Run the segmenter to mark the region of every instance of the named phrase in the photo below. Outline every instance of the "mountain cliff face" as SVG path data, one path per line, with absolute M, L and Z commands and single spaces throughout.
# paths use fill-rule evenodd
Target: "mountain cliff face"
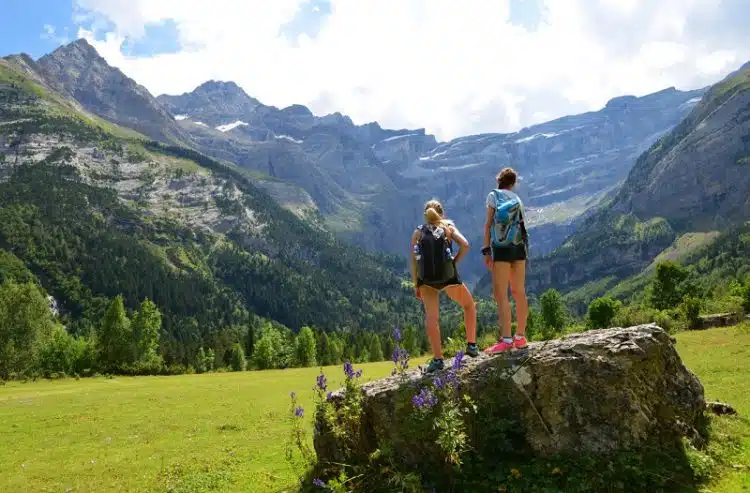
M 662 137 L 638 158 L 622 187 L 614 197 L 583 223 L 562 247 L 547 258 L 536 261 L 530 270 L 529 283 L 532 290 L 554 287 L 570 290 L 587 282 L 611 276 L 620 279 L 643 269 L 679 235 L 689 232 L 705 232 L 723 229 L 747 220 L 750 214 L 750 67 L 746 66 L 711 88 L 693 110 L 676 128 Z
M 424 130 L 384 130 L 376 123 L 360 126 L 354 125 L 351 119 L 338 113 L 317 117 L 307 107 L 296 105 L 281 109 L 261 104 L 233 83 L 211 81 L 202 85 L 192 92 L 178 96 L 159 96 L 158 100 L 173 114 L 200 149 L 210 155 L 299 186 L 309 195 L 333 231 L 371 249 L 394 251 L 393 240 L 376 234 L 364 234 L 371 226 L 388 225 L 398 231 L 408 231 L 414 224 L 418 211 L 405 215 L 402 209 L 404 202 L 414 203 L 398 171 L 402 163 L 415 158 L 438 144 L 432 136 L 426 135 Z
M 185 138 L 181 131 L 170 116 L 145 88 L 126 76 L 118 69 L 111 67 L 85 39 L 79 39 L 39 59 L 36 65 L 41 76 L 56 91 L 78 102 L 91 112 L 112 122 L 131 128 L 157 140 L 177 142 Z

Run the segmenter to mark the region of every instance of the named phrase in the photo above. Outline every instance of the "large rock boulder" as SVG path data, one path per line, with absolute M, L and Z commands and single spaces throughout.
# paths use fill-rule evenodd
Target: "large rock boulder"
M 674 445 L 683 435 L 698 440 L 705 406 L 703 385 L 683 364 L 669 335 L 655 324 L 634 327 L 592 331 L 549 342 L 531 344 L 527 356 L 482 356 L 468 360 L 459 372 L 460 391 L 470 395 L 478 407 L 467 428 L 473 452 L 491 457 L 511 451 L 536 456 L 593 454 L 604 455 L 651 445 Z M 355 447 L 343 447 L 332 434 L 323 418 L 317 421 L 314 445 L 320 461 L 344 463 L 388 446 L 404 464 L 418 466 L 433 460 L 434 443 L 415 436 L 411 396 L 434 378 L 414 370 L 405 378 L 395 376 L 365 384 L 361 433 Z M 333 394 L 334 403 L 342 394 Z

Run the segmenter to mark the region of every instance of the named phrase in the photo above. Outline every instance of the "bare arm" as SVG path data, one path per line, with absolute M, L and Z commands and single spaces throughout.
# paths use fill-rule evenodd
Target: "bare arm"
M 420 231 L 415 231 L 412 236 L 411 240 L 409 256 L 410 262 L 410 270 L 415 288 L 417 284 L 417 262 L 416 258 L 414 254 L 414 246 L 419 242 Z
M 451 229 L 451 239 L 456 241 L 459 245 L 459 250 L 456 255 L 454 259 L 456 264 L 464 257 L 470 248 L 469 242 L 466 239 L 460 232 L 457 228 L 453 227 Z
M 486 220 L 485 222 L 484 231 L 483 246 L 489 246 L 491 241 L 491 229 L 493 225 L 495 212 L 494 208 L 487 206 Z

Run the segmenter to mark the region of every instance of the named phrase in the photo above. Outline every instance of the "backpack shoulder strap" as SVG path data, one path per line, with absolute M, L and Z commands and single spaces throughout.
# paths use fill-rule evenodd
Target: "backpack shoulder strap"
M 491 193 L 492 193 L 495 199 L 495 200 L 496 206 L 500 199 L 500 190 L 498 189 L 493 189 Z

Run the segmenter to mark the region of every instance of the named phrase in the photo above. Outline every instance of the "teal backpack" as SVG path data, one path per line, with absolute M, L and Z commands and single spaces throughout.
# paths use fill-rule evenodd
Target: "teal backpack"
M 525 244 L 526 235 L 521 202 L 515 194 L 507 194 L 502 190 L 497 189 L 492 192 L 495 199 L 495 208 L 494 223 L 491 232 L 493 246 L 498 247 L 507 247 Z

